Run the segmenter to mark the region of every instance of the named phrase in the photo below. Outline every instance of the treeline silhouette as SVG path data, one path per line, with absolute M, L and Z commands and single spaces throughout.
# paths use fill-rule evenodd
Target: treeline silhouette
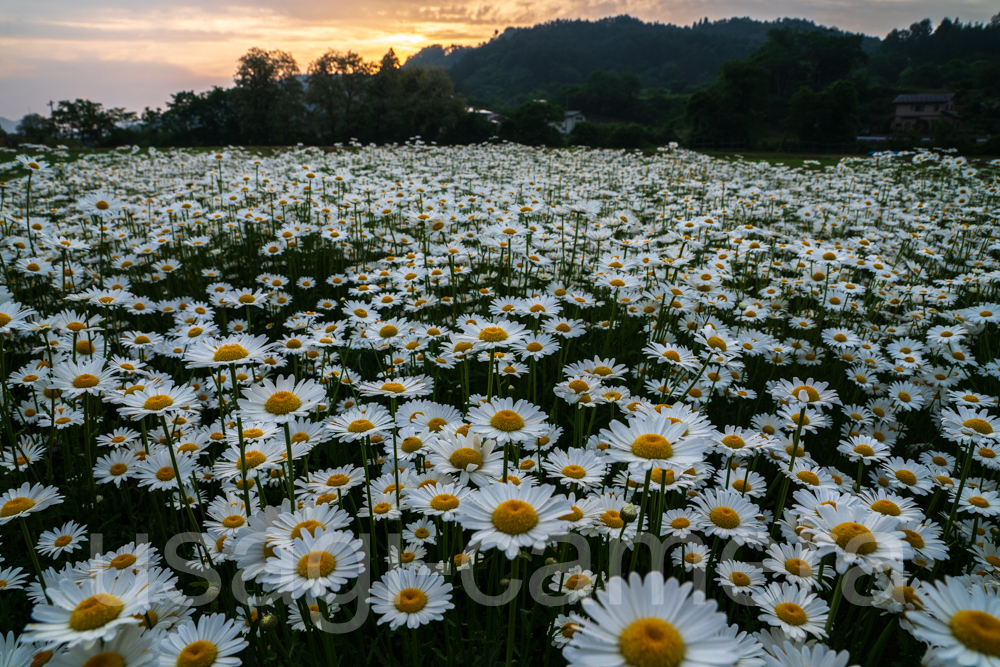
M 302 71 L 290 52 L 253 48 L 239 59 L 232 89 L 217 87 L 205 92 L 183 91 L 174 94 L 164 109 L 146 109 L 140 116 L 120 109 L 108 109 L 87 100 L 61 101 L 49 118 L 34 114 L 23 118 L 18 133 L 27 141 L 42 142 L 52 138 L 94 146 L 134 143 L 165 146 L 271 145 L 312 144 L 403 142 L 417 136 L 428 142 L 470 143 L 484 141 L 495 133 L 494 125 L 479 114 L 467 114 L 464 98 L 456 94 L 451 80 L 441 68 L 402 68 L 392 49 L 378 62 L 368 62 L 355 53 L 329 50 Z
M 418 136 L 425 142 L 462 143 L 509 140 L 532 145 L 640 148 L 678 141 L 700 146 L 733 145 L 748 147 L 855 144 L 857 134 L 887 134 L 893 115 L 892 98 L 901 93 L 955 91 L 964 131 L 943 123 L 931 128 L 936 145 L 974 146 L 977 135 L 1000 135 L 1000 13 L 985 24 L 946 19 L 935 27 L 927 18 L 880 40 L 787 18 L 773 23 L 738 18 L 683 27 L 643 22 L 626 16 L 594 21 L 556 21 L 524 29 L 510 29 L 475 48 L 433 46 L 418 52 L 402 66 L 391 49 L 379 62 L 369 62 L 352 52 L 329 51 L 302 69 L 289 52 L 253 48 L 238 60 L 233 87 L 175 93 L 164 109 L 146 109 L 141 115 L 86 100 L 61 101 L 50 116 L 28 115 L 21 121 L 18 140 L 102 146 L 129 144 L 168 146 L 266 145 L 404 142 Z M 569 109 L 583 112 L 588 121 L 577 124 L 567 138 L 553 127 Z M 922 136 L 895 136 L 893 145 L 920 144 Z M 1000 154 L 1000 138 L 995 136 L 981 149 Z M 497 113 L 492 117 L 469 107 L 486 107 Z

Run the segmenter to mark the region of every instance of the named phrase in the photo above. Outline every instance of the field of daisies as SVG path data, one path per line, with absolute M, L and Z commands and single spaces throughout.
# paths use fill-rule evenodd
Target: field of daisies
M 542 151 L 513 145 L 441 148 L 416 145 L 223 153 L 133 149 L 71 157 L 59 152 L 20 154 L 0 190 L 0 665 L 97 667 L 283 665 L 493 665 L 814 667 L 1000 664 L 1000 447 L 999 161 L 977 163 L 935 150 L 791 166 L 712 158 L 672 147 L 650 154 L 604 151 Z

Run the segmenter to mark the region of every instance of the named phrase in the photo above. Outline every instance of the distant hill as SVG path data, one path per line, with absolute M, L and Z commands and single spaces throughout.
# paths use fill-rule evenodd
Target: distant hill
M 771 28 L 786 27 L 808 31 L 826 29 L 808 20 L 786 18 L 775 21 L 759 21 L 748 18 L 732 18 L 712 22 L 704 21 L 688 26 L 645 22 L 627 15 L 596 20 L 559 20 L 525 28 L 510 28 L 477 47 L 429 46 L 410 57 L 405 65 L 435 65 L 447 68 L 460 93 L 491 105 L 512 105 L 558 89 L 561 85 L 580 83 L 593 71 L 601 70 L 621 74 L 628 72 L 636 74 L 645 88 L 668 88 L 680 81 L 693 86 L 713 82 L 720 66 L 726 61 L 745 58 L 763 44 Z M 875 50 L 880 40 L 868 37 L 865 41 L 866 50 Z
M 465 54 L 477 47 L 471 47 L 455 45 L 445 47 L 439 44 L 435 44 L 424 48 L 407 59 L 403 67 L 418 66 L 437 66 L 449 69 L 460 61 Z
M 8 133 L 13 133 L 16 129 L 21 120 L 11 120 L 4 117 L 0 117 L 0 127 L 4 131 Z

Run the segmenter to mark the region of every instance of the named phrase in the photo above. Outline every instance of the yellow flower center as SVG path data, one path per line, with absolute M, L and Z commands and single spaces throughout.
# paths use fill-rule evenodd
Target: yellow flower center
M 870 554 L 877 550 L 878 544 L 870 530 L 863 525 L 853 522 L 844 522 L 834 527 L 831 532 L 836 544 L 849 553 L 864 555 Z
M 679 353 L 674 350 L 665 350 L 661 356 L 675 363 L 681 363 L 681 358 Z
M 374 424 L 370 421 L 365 419 L 362 419 L 353 421 L 348 425 L 347 430 L 353 433 L 362 433 L 370 430 L 374 428 Z
M 686 650 L 682 637 L 675 627 L 662 619 L 654 617 L 647 617 L 635 620 L 623 630 L 619 638 L 619 649 L 627 664 L 637 667 L 676 667 L 683 662 Z
M 863 457 L 870 457 L 874 455 L 874 450 L 868 445 L 864 444 L 860 444 L 854 447 L 853 451 Z
M 403 440 L 400 445 L 401 449 L 406 453 L 412 453 L 422 449 L 422 440 L 415 436 L 410 436 Z
M 249 356 L 249 352 L 242 346 L 238 344 L 226 344 L 217 348 L 213 356 L 213 361 L 218 362 L 230 362 L 245 358 Z
M 721 338 L 717 336 L 711 336 L 706 341 L 709 347 L 723 352 L 727 352 L 727 343 Z
M 164 466 L 159 469 L 156 473 L 156 478 L 161 481 L 166 482 L 173 480 L 175 477 L 175 473 L 172 467 Z
M 741 437 L 734 434 L 725 436 L 722 440 L 722 444 L 731 449 L 742 449 L 745 445 L 745 441 Z
M 575 479 L 581 479 L 586 476 L 586 471 L 583 467 L 573 464 L 565 466 L 562 470 L 562 475 Z
M 895 474 L 896 479 L 905 485 L 910 486 L 914 485 L 918 482 L 914 473 L 908 470 L 898 470 Z
M 790 558 L 786 560 L 784 565 L 786 570 L 792 575 L 800 577 L 810 577 L 812 574 L 812 568 L 807 561 L 797 558 Z
M 91 657 L 82 664 L 82 667 L 124 667 L 125 664 L 123 659 L 118 653 L 112 652 L 102 652 Z
M 606 510 L 600 517 L 601 521 L 608 527 L 614 529 L 620 529 L 624 524 L 619 512 L 615 510 Z
M 271 395 L 267 400 L 264 407 L 268 413 L 281 416 L 291 413 L 299 409 L 302 404 L 301 400 L 292 392 L 284 391 L 278 391 Z
M 807 402 L 815 402 L 820 400 L 820 394 L 814 387 L 803 385 L 793 389 L 791 393 L 796 399 L 800 398 L 800 392 L 805 391 L 807 395 Z
M 490 424 L 495 428 L 506 433 L 517 431 L 525 427 L 525 422 L 523 418 L 515 412 L 511 410 L 499 410 L 490 418 Z
M 492 521 L 497 530 L 510 535 L 520 535 L 528 532 L 538 524 L 539 519 L 537 513 L 531 505 L 521 500 L 513 499 L 500 503 L 492 513 Z
M 988 613 L 976 610 L 960 610 L 953 615 L 950 620 L 950 626 L 953 634 L 960 642 L 973 651 L 993 657 L 1000 657 L 1000 620 Z
M 137 560 L 133 554 L 126 553 L 117 556 L 109 562 L 109 568 L 113 568 L 120 571 L 131 567 Z
M 307 520 L 297 524 L 290 533 L 290 536 L 294 539 L 301 539 L 303 531 L 307 531 L 311 536 L 315 536 L 317 529 L 322 529 L 325 527 L 320 522 L 313 520 Z
M 669 459 L 672 455 L 672 446 L 663 436 L 653 433 L 638 436 L 634 441 L 631 450 L 633 454 L 641 458 L 650 459 Z
M 710 520 L 718 527 L 729 530 L 736 528 L 740 525 L 740 518 L 737 512 L 728 507 L 718 507 L 712 510 L 709 515 Z
M 240 515 L 229 515 L 223 519 L 221 523 L 225 528 L 230 529 L 241 527 L 245 524 L 245 519 Z
M 780 620 L 789 625 L 798 626 L 805 624 L 807 620 L 805 612 L 799 605 L 789 602 L 786 602 L 776 605 L 774 613 Z
M 266 461 L 266 456 L 261 452 L 254 450 L 246 453 L 244 457 L 244 469 L 252 469 L 257 467 Z
M 453 452 L 449 458 L 451 465 L 460 470 L 467 470 L 469 465 L 474 465 L 477 470 L 484 463 L 481 454 L 474 449 L 465 447 L 457 449 Z
M 896 503 L 885 499 L 882 499 L 872 503 L 871 508 L 874 511 L 881 514 L 889 516 L 898 516 L 902 513 L 899 507 Z
M 414 530 L 414 536 L 420 539 L 425 539 L 431 535 L 428 529 L 421 527 Z
M 315 551 L 302 556 L 299 560 L 297 567 L 297 571 L 300 576 L 307 579 L 316 579 L 328 576 L 336 567 L 336 560 L 332 555 L 324 551 Z
M 969 504 L 979 508 L 986 508 L 990 506 L 989 501 L 983 497 L 979 496 L 971 496 L 968 500 Z
M 505 340 L 510 336 L 503 328 L 495 326 L 489 326 L 481 330 L 478 336 L 479 340 L 489 343 L 497 343 Z
M 814 486 L 820 486 L 820 481 L 817 475 L 810 471 L 801 471 L 796 474 L 796 476 L 799 480 L 807 484 Z
M 908 542 L 912 547 L 919 549 L 925 547 L 925 542 L 919 533 L 908 529 L 902 529 L 902 532 L 905 534 L 904 541 Z
M 407 390 L 403 384 L 395 382 L 390 382 L 382 385 L 380 390 L 397 394 L 405 392 Z
M 426 594 L 418 588 L 408 588 L 400 591 L 395 597 L 393 603 L 396 609 L 403 613 L 410 614 L 417 613 L 425 607 L 428 601 Z
M 26 497 L 16 497 L 4 503 L 0 510 L 0 518 L 4 518 L 17 515 L 26 512 L 36 505 L 35 501 Z
M 564 585 L 567 589 L 574 590 L 580 590 L 591 584 L 590 578 L 581 573 L 579 574 L 574 574 L 570 576 L 564 581 Z
M 426 425 L 428 429 L 434 432 L 440 432 L 447 423 L 445 420 L 439 417 L 436 417 L 429 420 Z
M 206 640 L 198 640 L 187 645 L 178 656 L 176 662 L 177 667 L 209 667 L 214 664 L 218 653 L 216 646 L 212 643 Z
M 147 398 L 143 405 L 143 410 L 154 411 L 161 410 L 173 405 L 173 400 L 169 395 L 159 394 Z
M 971 429 L 982 435 L 989 435 L 994 432 L 990 423 L 985 420 L 977 418 L 972 418 L 963 422 L 963 427 Z
M 390 325 L 383 325 L 379 330 L 379 337 L 384 338 L 391 338 L 398 335 L 398 330 L 396 326 Z
M 894 588 L 891 594 L 894 601 L 898 603 L 910 605 L 919 610 L 923 608 L 923 604 L 912 587 L 903 585 Z
M 442 512 L 453 510 L 459 506 L 459 499 L 454 495 L 445 493 L 434 496 L 430 502 L 431 507 L 437 511 Z
M 560 516 L 558 520 L 573 522 L 578 521 L 584 516 L 582 510 L 576 506 L 571 506 L 571 512 L 568 514 Z
M 729 578 L 732 583 L 737 586 L 741 587 L 748 586 L 751 580 L 745 573 L 741 572 L 733 572 Z
M 99 593 L 83 600 L 76 606 L 70 616 L 68 624 L 70 628 L 78 632 L 85 632 L 99 628 L 118 618 L 124 606 L 123 602 L 118 598 L 109 594 Z
M 83 389 L 95 387 L 99 384 L 99 378 L 91 374 L 85 374 L 78 375 L 73 381 L 73 386 L 78 389 Z
M 672 528 L 680 530 L 690 527 L 691 523 L 687 518 L 683 517 L 678 517 L 673 519 L 670 524 Z
M 71 536 L 65 535 L 61 535 L 54 540 L 53 544 L 57 547 L 64 547 L 70 544 L 72 540 Z

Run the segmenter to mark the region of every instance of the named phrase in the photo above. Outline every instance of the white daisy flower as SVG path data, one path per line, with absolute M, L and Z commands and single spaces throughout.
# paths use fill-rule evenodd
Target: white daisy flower
M 490 439 L 484 439 L 477 435 L 463 436 L 462 435 L 440 437 L 429 445 L 428 459 L 433 463 L 436 471 L 451 475 L 458 475 L 460 483 L 464 485 L 470 481 L 478 486 L 486 486 L 501 476 L 503 467 L 503 448 L 496 448 L 497 441 Z
M 477 493 L 470 495 L 460 507 L 457 518 L 464 528 L 475 531 L 469 541 L 480 545 L 481 549 L 497 548 L 504 552 L 508 559 L 514 559 L 522 548 L 542 548 L 549 537 L 566 533 L 569 527 L 558 518 L 571 512 L 570 502 L 563 496 L 552 496 L 556 488 L 550 485 L 535 486 L 504 484 L 495 484 L 480 489 Z
M 136 616 L 146 610 L 159 596 L 151 589 L 147 576 L 138 577 L 128 570 L 107 569 L 97 573 L 95 577 L 76 581 L 66 578 L 47 588 L 47 594 L 52 604 L 37 604 L 32 611 L 34 622 L 26 624 L 24 640 L 41 644 L 65 644 L 70 647 L 84 643 L 89 644 L 99 639 L 111 641 L 119 631 L 136 624 Z
M 417 488 L 407 493 L 407 506 L 412 510 L 428 516 L 440 516 L 443 521 L 453 521 L 456 517 L 462 504 L 474 490 L 458 484 L 436 484 Z
M 239 655 L 248 645 L 247 641 L 242 639 L 240 629 L 236 622 L 222 614 L 206 614 L 199 618 L 197 624 L 189 622 L 178 626 L 171 632 L 164 635 L 158 648 L 160 667 L 237 667 L 243 662 Z
M 184 354 L 188 368 L 211 368 L 230 365 L 236 363 L 245 364 L 258 362 L 268 355 L 274 344 L 268 342 L 267 336 L 252 336 L 245 334 L 237 334 L 221 338 L 213 338 L 199 339 L 190 346 Z
M 62 527 L 56 530 L 48 530 L 43 532 L 38 539 L 37 548 L 38 553 L 58 559 L 61 555 L 70 553 L 82 547 L 82 543 L 88 540 L 86 526 L 71 521 L 65 523 Z
M 355 578 L 365 571 L 365 559 L 362 541 L 354 538 L 353 533 L 340 531 L 325 531 L 315 536 L 304 530 L 301 538 L 295 540 L 288 546 L 274 548 L 278 559 L 270 565 L 262 582 L 271 589 L 283 593 L 290 593 L 293 599 L 297 599 L 308 593 L 316 597 L 338 591 L 350 578 Z
M 294 376 L 280 376 L 274 381 L 266 379 L 259 383 L 242 389 L 243 397 L 238 402 L 245 419 L 273 423 L 286 423 L 309 415 L 325 397 L 326 389 L 311 379 L 304 379 L 297 383 Z
M 907 613 L 907 620 L 913 625 L 912 634 L 931 645 L 923 659 L 926 665 L 952 665 L 992 667 L 1000 655 L 1000 595 L 994 588 L 968 585 L 959 579 L 947 577 L 942 581 L 926 583 L 920 588 L 920 597 L 924 608 Z
M 455 607 L 451 602 L 451 584 L 446 583 L 442 575 L 432 571 L 424 565 L 418 568 L 390 570 L 377 582 L 371 587 L 371 596 L 366 601 L 372 605 L 372 610 L 380 616 L 378 624 L 389 623 L 392 630 L 404 625 L 412 629 L 433 621 L 439 621 L 443 619 L 444 612 Z
M 545 414 L 530 402 L 522 399 L 515 402 L 512 398 L 503 398 L 481 405 L 475 406 L 469 411 L 468 420 L 472 426 L 471 430 L 482 437 L 492 439 L 501 444 L 509 442 L 532 442 L 547 433 L 547 427 L 544 423 Z
M 0 525 L 3 525 L 15 519 L 25 517 L 32 513 L 41 511 L 52 505 L 63 502 L 63 498 L 59 491 L 58 487 L 38 484 L 32 485 L 26 481 L 20 487 L 8 490 L 0 496 Z
M 680 584 L 674 579 L 664 580 L 661 573 L 654 570 L 644 578 L 633 572 L 628 581 L 616 576 L 609 581 L 606 589 L 583 601 L 584 617 L 580 618 L 577 629 L 563 653 L 570 667 L 598 665 L 613 667 L 633 665 L 661 665 L 673 667 L 689 667 L 732 666 L 739 657 L 734 641 L 721 634 L 726 625 L 725 615 L 717 611 L 715 600 L 706 601 L 702 591 L 693 591 L 691 582 Z
M 810 635 L 821 638 L 827 636 L 824 628 L 829 610 L 827 603 L 816 594 L 801 590 L 794 584 L 788 583 L 780 584 L 775 582 L 757 590 L 753 596 L 754 602 L 761 610 L 760 619 L 773 626 L 780 627 L 788 637 L 796 641 L 804 640 Z
M 654 467 L 684 469 L 702 461 L 709 446 L 704 440 L 684 437 L 689 428 L 684 422 L 677 423 L 655 412 L 632 416 L 625 425 L 616 420 L 612 421 L 607 429 L 600 432 L 599 437 L 610 444 L 609 455 L 612 460 L 628 463 L 632 467 L 648 470 Z
M 557 572 L 552 575 L 548 588 L 559 596 L 567 596 L 567 603 L 574 604 L 580 600 L 591 595 L 597 582 L 597 575 L 590 570 L 578 565 L 563 572 Z

